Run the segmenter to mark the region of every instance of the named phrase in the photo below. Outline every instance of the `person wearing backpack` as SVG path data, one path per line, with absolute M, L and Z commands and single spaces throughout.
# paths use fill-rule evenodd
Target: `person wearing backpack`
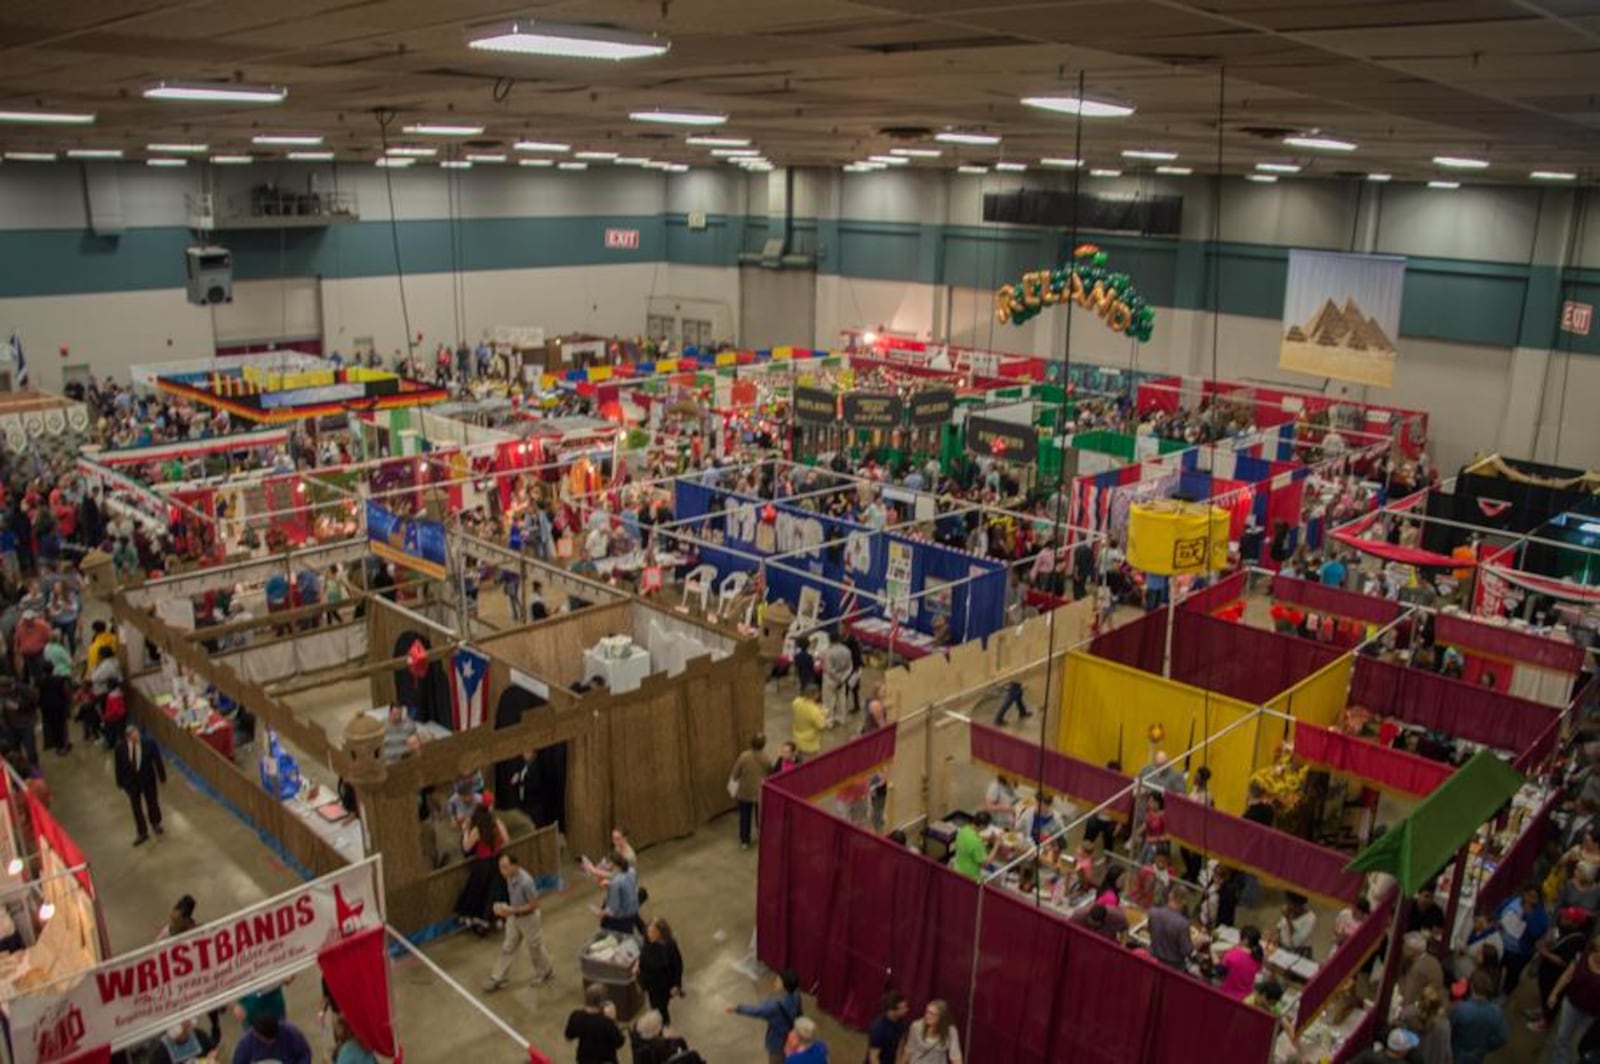
M 774 987 L 774 995 L 758 1005 L 743 1005 L 728 1007 L 728 1013 L 764 1020 L 766 1024 L 764 1046 L 769 1064 L 784 1064 L 786 1043 L 795 1021 L 804 1013 L 798 989 L 799 977 L 793 970 L 785 969 L 776 976 Z

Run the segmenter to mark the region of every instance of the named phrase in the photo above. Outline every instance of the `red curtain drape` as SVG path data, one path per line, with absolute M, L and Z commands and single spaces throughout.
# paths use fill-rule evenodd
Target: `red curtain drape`
M 1393 601 L 1327 586 L 1315 581 L 1288 578 L 1280 574 L 1273 578 L 1271 593 L 1274 599 L 1303 606 L 1309 610 L 1355 619 L 1378 625 L 1384 625 L 1394 620 L 1399 614 L 1399 605 Z
M 1226 1064 L 1269 1059 L 1275 1037 L 1277 1020 L 1264 1010 L 1232 1000 L 1213 987 L 1183 973 L 1161 967 L 1157 962 L 1147 959 L 1143 962 L 1158 969 L 1161 979 L 1158 1011 L 1149 1018 L 1149 1040 L 1143 1060 L 1148 1064 Z
M 1577 673 L 1583 668 L 1585 651 L 1574 644 L 1515 630 L 1506 626 L 1487 624 L 1463 617 L 1440 613 L 1435 620 L 1435 637 L 1437 642 L 1454 646 L 1469 651 L 1475 650 L 1545 668 Z
M 1353 900 L 1363 883 L 1362 873 L 1345 871 L 1348 857 L 1294 836 L 1205 806 L 1170 792 L 1166 797 L 1167 832 L 1188 846 L 1218 858 L 1222 863 L 1244 867 L 1299 890 L 1338 900 Z
M 1117 772 L 1055 751 L 1045 750 L 1041 758 L 1040 747 L 1010 733 L 979 723 L 974 723 L 969 727 L 970 751 L 973 759 L 1023 779 L 1041 783 L 1049 789 L 1097 806 L 1131 785 L 1131 778 Z M 1132 799 L 1128 796 L 1112 808 L 1125 816 L 1132 811 Z M 1042 767 L 1043 779 L 1037 778 Z
M 1535 865 L 1551 830 L 1552 815 L 1561 798 L 1553 797 L 1531 817 L 1523 832 L 1502 857 L 1494 871 L 1482 885 L 1477 896 L 1476 906 L 1479 910 L 1492 912 L 1504 901 L 1522 888 L 1531 879 Z
M 1388 896 L 1362 923 L 1345 943 L 1333 950 L 1323 961 L 1302 991 L 1295 1029 L 1300 1030 L 1310 1024 L 1324 1005 L 1379 946 L 1389 932 L 1398 893 L 1391 890 Z
M 1174 625 L 1172 679 L 1254 704 L 1266 703 L 1342 655 L 1338 649 L 1244 625 L 1235 624 L 1206 614 L 1180 610 Z
M 49 811 L 31 792 L 23 791 L 30 820 L 36 836 L 46 841 L 67 867 L 87 866 L 87 858 L 81 849 Z M 96 894 L 88 867 L 84 867 L 74 875 L 88 895 L 93 898 Z
M 1507 751 L 1519 753 L 1531 747 L 1548 728 L 1555 712 L 1547 706 L 1430 672 L 1359 656 L 1352 681 L 1350 702 L 1386 716 Z
M 372 1053 L 385 1058 L 397 1058 L 399 1051 L 395 1038 L 391 1009 L 384 927 L 373 927 L 359 932 L 323 948 L 318 955 L 318 964 L 331 996 L 359 1042 Z
M 1537 775 L 1539 770 L 1557 751 L 1560 743 L 1562 723 L 1562 716 L 1556 715 L 1551 720 L 1549 724 L 1532 743 L 1513 760 L 1513 767 L 1525 775 Z
M 1204 613 L 1212 613 L 1218 608 L 1243 596 L 1247 573 L 1240 571 L 1225 577 L 1208 587 L 1194 593 L 1182 602 L 1180 609 Z
M 1146 613 L 1143 617 L 1113 629 L 1094 639 L 1090 646 L 1090 652 L 1095 656 L 1148 672 L 1161 673 L 1164 654 L 1167 621 L 1165 608 Z
M 893 760 L 897 731 L 893 726 L 877 730 L 768 779 L 765 787 L 776 787 L 794 796 L 805 798 L 821 793 L 851 778 Z
M 1294 754 L 1301 759 L 1407 794 L 1425 797 L 1448 778 L 1454 770 L 1452 766 L 1304 722 L 1295 722 Z

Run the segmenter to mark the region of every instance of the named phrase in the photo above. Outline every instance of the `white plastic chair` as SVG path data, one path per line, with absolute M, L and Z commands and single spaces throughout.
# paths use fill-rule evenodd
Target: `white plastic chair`
M 717 574 L 717 568 L 710 564 L 702 564 L 689 572 L 683 582 L 680 609 L 687 611 L 692 600 L 698 598 L 699 608 L 702 613 L 708 610 L 709 595 Z
M 723 578 L 719 587 L 718 615 L 723 618 L 728 614 L 735 601 L 745 590 L 749 581 L 749 573 L 741 571 L 736 571 Z

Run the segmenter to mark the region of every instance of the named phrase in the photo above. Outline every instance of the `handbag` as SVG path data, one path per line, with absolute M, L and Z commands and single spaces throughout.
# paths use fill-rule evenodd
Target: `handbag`
M 738 800 L 739 782 L 737 778 L 731 775 L 727 782 L 727 789 L 730 799 Z

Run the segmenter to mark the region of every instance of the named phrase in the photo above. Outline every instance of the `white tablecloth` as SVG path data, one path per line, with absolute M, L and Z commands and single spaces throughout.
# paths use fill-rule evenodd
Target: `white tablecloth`
M 624 693 L 636 690 L 642 685 L 642 681 L 651 674 L 651 659 L 649 651 L 634 645 L 625 656 L 618 658 L 606 658 L 592 648 L 584 652 L 584 680 L 596 677 L 603 678 L 611 692 Z

